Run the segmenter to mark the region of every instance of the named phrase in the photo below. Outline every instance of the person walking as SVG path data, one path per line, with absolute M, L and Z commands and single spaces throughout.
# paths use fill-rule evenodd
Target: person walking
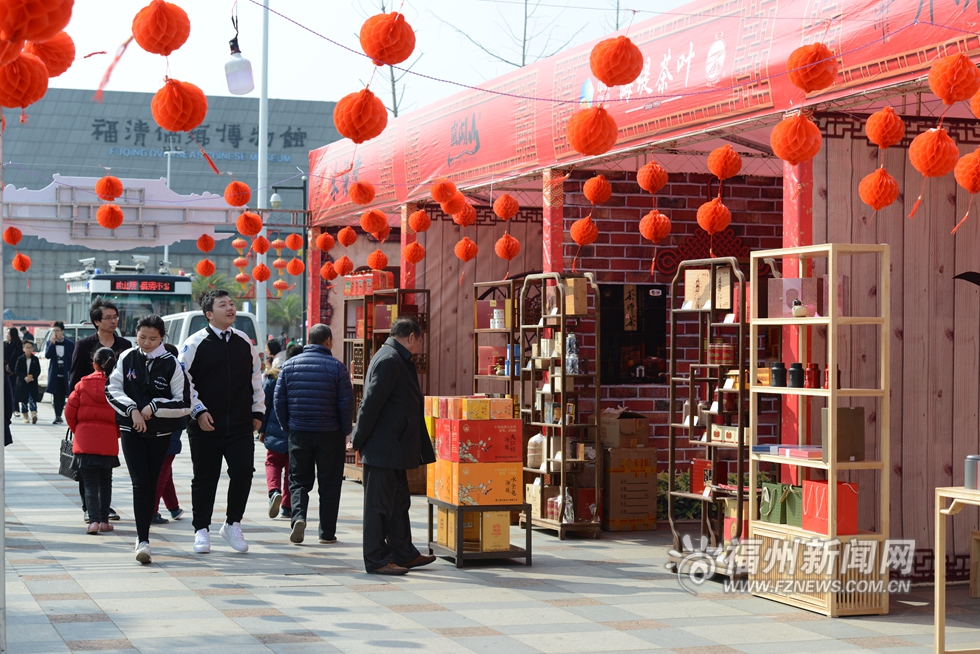
M 69 378 L 69 370 L 75 343 L 65 336 L 63 321 L 55 321 L 51 331 L 51 338 L 46 349 L 45 357 L 49 362 L 46 392 L 53 396 L 53 406 L 55 414 L 54 425 L 63 424 L 62 415 L 68 394 Z
M 292 502 L 292 527 L 290 541 L 295 544 L 303 543 L 308 514 L 309 497 L 316 479 L 319 495 L 319 543 L 325 544 L 335 543 L 347 437 L 352 432 L 353 392 L 349 374 L 345 366 L 331 354 L 332 334 L 328 325 L 316 324 L 309 331 L 309 342 L 297 356 L 287 359 L 280 373 L 275 390 L 275 407 L 280 424 L 288 433 L 289 453 L 289 483 Z
M 171 433 L 181 428 L 181 419 L 190 412 L 190 390 L 180 363 L 163 344 L 166 331 L 163 319 L 155 314 L 138 319 L 136 332 L 137 346 L 126 351 L 119 357 L 118 364 L 110 376 L 105 393 L 116 414 L 121 433 L 123 451 L 132 481 L 134 517 L 137 529 L 136 558 L 142 565 L 151 563 L 149 532 L 151 521 L 156 509 L 156 491 L 159 475 L 169 448 Z
M 173 520 L 180 520 L 185 511 L 180 507 L 173 479 L 172 465 L 175 458 L 182 450 L 182 442 L 181 437 L 183 430 L 178 428 L 170 436 L 170 444 L 159 475 L 156 490 L 155 514 L 152 519 L 152 524 L 167 524 L 169 520 L 161 515 L 159 506 L 162 499 Z
M 16 359 L 22 356 L 23 352 L 23 345 L 17 328 L 12 327 L 8 329 L 4 343 L 3 355 L 4 357 L 4 368 L 7 375 L 13 377 Z
M 280 366 L 270 359 L 263 387 L 265 395 L 266 411 L 258 437 L 267 449 L 265 463 L 267 489 L 269 497 L 268 514 L 270 518 L 290 518 L 292 514 L 289 484 L 289 469 L 288 438 L 286 433 L 280 426 L 274 403 L 274 391 L 280 372 Z M 273 344 L 278 348 L 277 341 L 268 341 L 267 353 Z
M 419 325 L 409 318 L 399 318 L 392 324 L 389 337 L 372 358 L 366 374 L 363 395 L 359 409 L 351 447 L 359 453 L 363 467 L 364 504 L 363 509 L 363 555 L 366 571 L 373 574 L 402 575 L 412 568 L 429 564 L 435 560 L 434 556 L 421 554 L 412 542 L 409 512 L 411 500 L 406 471 L 435 461 L 435 455 L 424 424 L 422 395 L 413 356 L 421 351 L 422 337 Z
M 129 341 L 115 333 L 118 321 L 118 310 L 113 302 L 98 297 L 90 306 L 89 317 L 96 330 L 94 335 L 77 340 L 71 358 L 68 387 L 69 394 L 81 378 L 91 373 L 94 352 L 102 347 L 109 347 L 114 353 L 117 359 L 123 352 L 133 347 Z M 82 508 L 85 524 L 90 523 L 87 507 L 83 482 L 79 480 L 79 491 L 82 501 Z M 109 512 L 109 520 L 116 521 L 120 519 L 118 513 L 110 507 Z
M 20 410 L 25 424 L 37 422 L 37 401 L 40 397 L 39 392 L 39 387 L 37 379 L 41 371 L 41 367 L 38 359 L 34 354 L 34 342 L 27 341 L 23 343 L 23 356 L 17 359 L 15 366 L 16 389 L 15 390 L 16 400 L 20 405 Z M 31 413 L 28 418 L 28 409 Z
M 202 294 L 199 303 L 209 325 L 188 338 L 180 352 L 180 360 L 186 370 L 191 388 L 191 411 L 188 432 L 193 469 L 192 488 L 193 524 L 195 531 L 194 552 L 210 553 L 210 526 L 223 459 L 227 465 L 229 479 L 226 516 L 219 533 L 237 552 L 248 552 L 248 546 L 241 527 L 254 472 L 254 433 L 260 430 L 265 412 L 265 396 L 262 383 L 262 371 L 258 352 L 246 334 L 234 328 L 236 313 L 234 302 L 226 290 L 215 289 Z
M 115 356 L 110 348 L 101 348 L 95 352 L 92 366 L 94 372 L 82 378 L 68 398 L 65 415 L 69 427 L 74 434 L 73 443 L 74 465 L 78 468 L 86 493 L 86 501 L 92 521 L 88 524 L 86 532 L 91 535 L 114 530 L 108 521 L 108 513 L 111 502 L 112 469 L 120 466 L 118 455 L 120 431 L 115 418 L 116 413 L 106 398 L 106 383 L 116 364 Z
M 12 435 L 10 427 L 12 418 L 14 414 L 14 407 L 15 403 L 14 399 L 13 386 L 8 375 L 3 375 L 4 385 L 4 446 L 8 445 L 13 443 Z
M 35 340 L 33 335 L 28 329 L 26 325 L 20 327 L 20 332 L 21 340 L 24 342 L 29 342 L 34 343 Z

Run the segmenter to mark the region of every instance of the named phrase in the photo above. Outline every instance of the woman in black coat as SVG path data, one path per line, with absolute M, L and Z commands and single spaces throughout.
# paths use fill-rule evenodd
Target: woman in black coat
M 13 376 L 16 360 L 22 356 L 22 343 L 17 328 L 11 327 L 8 331 L 3 350 L 4 364 L 5 371 L 8 376 Z
M 25 355 L 17 359 L 15 366 L 15 375 L 16 382 L 15 399 L 19 404 L 24 423 L 37 422 L 37 408 L 36 403 L 40 396 L 39 391 L 38 378 L 41 372 L 40 360 L 34 355 L 32 342 L 25 342 L 23 346 Z M 30 420 L 28 416 L 28 410 L 30 410 Z

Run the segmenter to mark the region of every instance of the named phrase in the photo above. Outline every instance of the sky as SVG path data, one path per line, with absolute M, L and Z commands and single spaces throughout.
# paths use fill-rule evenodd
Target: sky
M 405 0 L 395 0 L 417 36 L 413 71 L 439 78 L 475 85 L 515 69 L 480 50 L 460 32 L 513 61 L 520 56 L 507 31 L 521 34 L 525 4 L 523 0 Z M 363 87 L 375 67 L 364 57 L 347 51 L 272 13 L 269 17 L 269 98 L 334 101 Z M 72 20 L 67 29 L 76 44 L 77 58 L 71 69 L 49 83 L 53 87 L 95 90 L 118 47 L 130 36 L 133 17 L 147 0 L 75 0 Z M 229 58 L 228 40 L 235 34 L 231 22 L 233 0 L 176 0 L 191 19 L 191 31 L 187 42 L 169 57 L 169 76 L 196 84 L 208 95 L 229 95 L 224 76 L 224 64 Z M 534 12 L 529 26 L 539 36 L 531 41 L 531 54 L 550 53 L 601 37 L 615 30 L 617 0 L 529 0 Z M 270 8 L 326 37 L 360 51 L 357 35 L 366 17 L 380 12 L 381 1 L 390 12 L 393 0 L 268 0 Z M 145 52 L 133 42 L 114 71 L 106 90 L 157 92 L 167 74 L 167 59 Z M 257 89 L 248 95 L 258 98 L 261 52 L 262 0 L 238 0 L 239 41 L 243 56 L 251 60 Z M 457 92 L 455 86 L 410 75 L 405 77 L 402 112 L 415 110 Z M 623 27 L 631 20 L 642 21 L 685 4 L 679 0 L 622 0 L 618 3 L 641 12 L 619 11 Z M 390 104 L 380 75 L 376 75 L 371 88 Z M 83 56 L 104 50 L 106 55 Z

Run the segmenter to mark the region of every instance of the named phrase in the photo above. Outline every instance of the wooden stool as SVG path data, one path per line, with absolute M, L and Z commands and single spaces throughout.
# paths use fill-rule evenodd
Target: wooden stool
M 980 531 L 972 530 L 971 537 L 969 579 L 970 579 L 969 594 L 970 598 L 980 598 L 980 568 L 980 538 Z

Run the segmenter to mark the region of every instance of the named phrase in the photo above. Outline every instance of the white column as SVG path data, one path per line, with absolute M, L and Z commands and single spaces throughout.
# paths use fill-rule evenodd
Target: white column
M 266 188 L 268 181 L 268 75 L 269 26 L 268 0 L 263 0 L 262 35 L 261 72 L 259 110 L 257 206 L 264 221 L 269 217 L 261 211 L 268 208 L 268 192 Z M 256 314 L 259 332 L 258 337 L 258 350 L 263 353 L 267 336 L 267 282 L 255 283 L 256 305 Z M 257 255 L 256 264 L 266 262 L 266 254 Z M 263 228 L 262 235 L 266 234 L 267 230 Z

